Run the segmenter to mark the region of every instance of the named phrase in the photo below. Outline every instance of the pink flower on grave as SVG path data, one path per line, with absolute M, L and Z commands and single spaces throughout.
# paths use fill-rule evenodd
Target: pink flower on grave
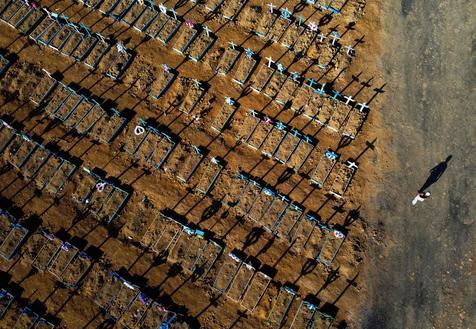
M 188 27 L 193 28 L 194 27 L 194 23 L 190 20 L 186 20 L 185 23 Z

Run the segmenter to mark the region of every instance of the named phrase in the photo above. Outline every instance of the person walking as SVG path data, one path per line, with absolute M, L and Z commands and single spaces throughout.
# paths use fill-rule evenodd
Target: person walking
M 412 201 L 412 205 L 416 205 L 418 201 L 422 202 L 424 201 L 431 196 L 431 192 L 427 191 L 428 192 L 418 191 L 418 193 Z

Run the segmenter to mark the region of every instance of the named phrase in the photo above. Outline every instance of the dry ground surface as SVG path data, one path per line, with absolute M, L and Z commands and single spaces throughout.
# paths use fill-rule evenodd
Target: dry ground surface
M 207 17 L 202 6 L 196 6 L 191 2 L 166 2 L 168 8 L 177 7 L 177 13 L 197 22 L 205 22 L 217 34 L 218 40 L 201 62 L 188 61 L 172 49 L 174 43 L 165 46 L 156 40 L 147 40 L 139 32 L 72 1 L 45 1 L 40 4 L 56 12 L 63 12 L 73 21 L 92 26 L 93 31 L 122 40 L 136 55 L 119 83 L 103 74 L 107 67 L 101 66 L 94 71 L 30 40 L 5 24 L 0 22 L 0 46 L 14 62 L 1 81 L 2 99 L 1 114 L 4 119 L 23 132 L 41 139 L 44 144 L 54 145 L 89 168 L 96 168 L 128 187 L 132 195 L 119 217 L 111 224 L 100 223 L 91 213 L 86 212 L 72 199 L 76 187 L 72 182 L 56 197 L 38 189 L 3 159 L 0 183 L 2 206 L 30 227 L 43 227 L 65 239 L 73 241 L 95 257 L 96 263 L 89 275 L 93 276 L 101 268 L 119 272 L 151 297 L 176 312 L 183 314 L 192 328 L 254 328 L 273 325 L 266 321 L 280 285 L 293 284 L 300 297 L 294 304 L 307 297 L 322 309 L 337 316 L 333 327 L 357 327 L 362 318 L 361 307 L 368 304 L 361 296 L 368 296 L 367 283 L 361 274 L 371 261 L 363 255 L 371 239 L 377 245 L 384 245 L 381 223 L 368 209 L 368 200 L 376 191 L 381 169 L 388 166 L 378 145 L 386 139 L 379 112 L 384 82 L 379 66 L 380 9 L 375 3 L 367 4 L 363 1 L 350 1 L 341 16 L 330 16 L 309 6 L 300 7 L 297 2 L 275 3 L 296 10 L 311 21 L 319 22 L 321 30 L 327 35 L 335 28 L 340 32 L 343 44 L 356 45 L 356 58 L 342 56 L 330 70 L 321 70 L 304 58 L 294 63 L 294 56 L 279 44 L 266 45 L 263 40 L 246 32 L 260 15 L 253 15 L 251 8 L 267 9 L 266 2 L 250 1 L 236 23 L 228 23 L 221 17 Z M 87 136 L 71 133 L 28 100 L 30 94 L 28 74 L 41 68 L 60 73 L 63 82 L 99 97 L 120 110 L 128 110 L 136 116 L 155 121 L 186 142 L 205 147 L 211 155 L 225 158 L 229 171 L 236 172 L 239 168 L 266 182 L 319 216 L 324 224 L 347 232 L 347 239 L 330 269 L 314 261 L 316 249 L 299 250 L 285 240 L 276 238 L 251 221 L 240 219 L 236 209 L 215 205 L 223 196 L 219 191 L 228 187 L 226 182 L 219 182 L 209 197 L 195 192 L 190 184 L 183 184 L 168 171 L 152 169 L 120 149 L 132 138 L 133 122 L 109 145 L 98 142 Z M 168 208 L 199 229 L 206 231 L 230 250 L 238 249 L 274 274 L 273 281 L 254 313 L 247 312 L 235 302 L 211 289 L 208 280 L 199 280 L 140 245 L 131 220 L 144 205 L 146 199 L 158 210 Z M 305 75 L 354 97 L 360 102 L 367 102 L 372 108 L 362 131 L 349 145 L 341 145 L 339 134 L 293 113 L 260 94 L 243 92 L 243 88 L 232 81 L 232 76 L 217 76 L 214 71 L 222 51 L 231 40 L 260 54 L 262 66 L 268 56 Z M 331 198 L 328 193 L 329 186 L 319 189 L 310 185 L 308 175 L 313 171 L 313 162 L 309 160 L 299 173 L 290 171 L 287 166 L 262 156 L 259 152 L 237 142 L 235 136 L 247 110 L 251 108 L 284 122 L 318 139 L 321 153 L 328 148 L 337 150 L 343 160 L 356 159 L 360 167 L 343 199 Z M 18 297 L 15 304 L 2 320 L 2 327 L 9 328 L 18 316 L 18 306 L 29 305 L 62 328 L 102 328 L 118 326 L 93 301 L 97 291 L 86 283 L 77 291 L 65 288 L 52 275 L 36 271 L 21 257 L 22 249 L 9 261 L 1 260 L 2 284 Z M 175 85 L 158 101 L 147 96 L 148 89 L 161 71 L 163 62 L 179 71 L 181 76 L 200 79 L 209 85 L 206 96 L 189 115 L 182 113 L 174 101 L 179 91 Z M 240 107 L 231 128 L 218 135 L 209 127 L 227 96 L 239 99 Z M 293 316 L 290 310 L 286 327 Z M 316 245 L 322 246 L 322 238 Z
M 375 248 L 369 279 L 371 294 L 365 307 L 366 319 L 362 324 L 362 328 L 474 328 L 475 310 L 475 217 L 474 196 L 475 158 L 474 153 L 475 119 L 474 40 L 475 7 L 472 1 L 459 1 L 442 3 L 410 1 L 386 1 L 382 11 L 388 49 L 383 56 L 383 65 L 392 91 L 382 109 L 385 125 L 389 130 L 388 149 L 392 154 L 394 166 L 381 183 L 380 191 L 373 203 L 386 230 L 387 248 Z M 440 170 L 441 176 L 429 189 L 433 197 L 413 207 L 410 203 L 416 192 L 430 175 L 429 171 L 451 155 L 446 170 Z

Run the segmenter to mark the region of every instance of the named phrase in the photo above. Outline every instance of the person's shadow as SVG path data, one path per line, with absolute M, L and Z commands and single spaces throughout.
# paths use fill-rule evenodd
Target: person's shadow
M 427 189 L 432 185 L 438 181 L 446 170 L 448 166 L 448 162 L 451 160 L 452 156 L 453 155 L 449 155 L 446 159 L 446 160 L 441 162 L 433 168 L 430 170 L 430 174 L 426 181 L 425 182 L 419 190 L 421 192 L 425 191 Z

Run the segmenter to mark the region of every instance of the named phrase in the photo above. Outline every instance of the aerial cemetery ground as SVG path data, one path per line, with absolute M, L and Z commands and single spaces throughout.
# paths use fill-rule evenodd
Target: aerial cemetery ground
M 129 0 L 31 2 L 0 0 L 0 257 L 0 328 L 200 328 L 343 328 L 361 321 L 365 292 L 366 246 L 382 237 L 375 219 L 365 217 L 367 204 L 374 192 L 372 185 L 379 178 L 377 136 L 381 136 L 379 107 L 384 91 L 379 65 L 378 7 L 363 0 L 312 2 L 224 0 L 154 2 Z

